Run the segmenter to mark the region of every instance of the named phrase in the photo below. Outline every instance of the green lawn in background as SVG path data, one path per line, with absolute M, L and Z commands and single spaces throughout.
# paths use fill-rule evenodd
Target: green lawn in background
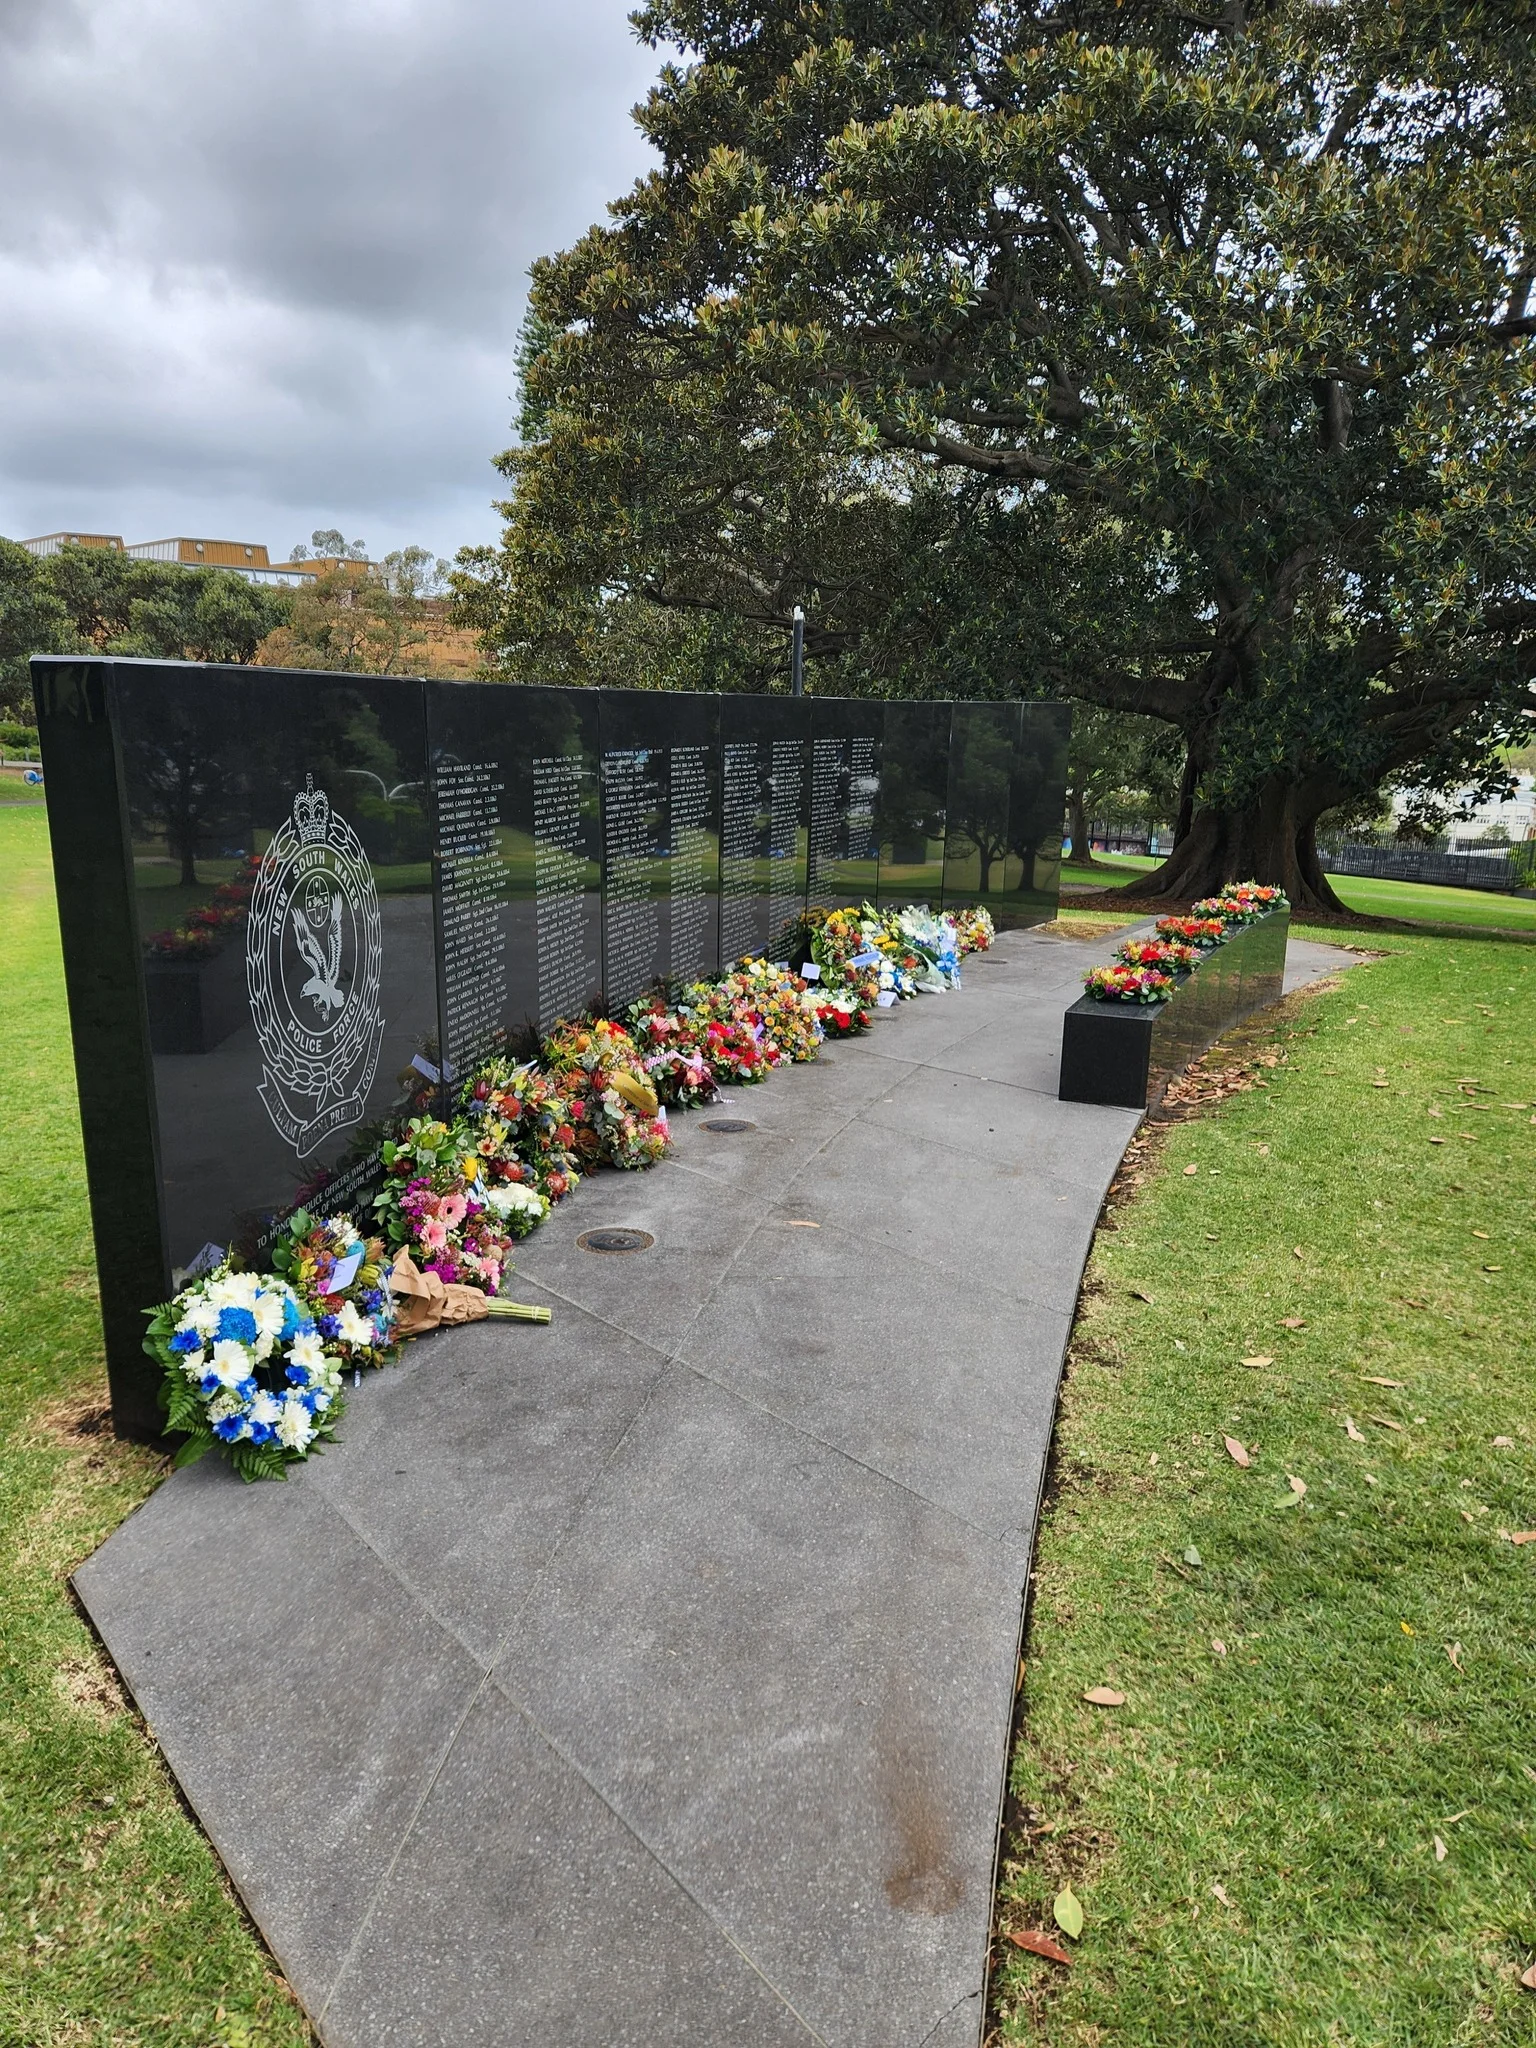
M 1536 1954 L 1536 1553 L 1509 1540 L 1536 1527 L 1536 1440 L 1531 1371 L 1536 1308 L 1536 955 L 1505 943 L 1390 936 L 1332 992 L 1294 999 L 1216 1054 L 1250 1084 L 1146 1142 L 1141 1189 L 1112 1198 L 1089 1268 L 1055 1442 L 1055 1493 L 1040 1532 L 1000 1910 L 1003 1929 L 1054 1929 L 1051 1904 L 1068 1878 L 1087 1916 L 1070 1972 L 1000 1943 L 997 2041 L 1049 2048 L 1476 2048 L 1536 2042 L 1536 1997 L 1517 1982 Z M 1085 1702 L 1096 1686 L 1125 1695 L 1120 1707 Z M 1253 1459 L 1243 1470 L 1223 1446 L 1229 1434 Z
M 147 1452 L 117 1443 L 104 1427 L 106 1391 L 44 811 L 0 808 L 0 920 L 6 936 L 0 984 L 0 1118 L 6 1137 L 0 1156 L 0 1852 L 0 2041 L 46 2048 L 283 2048 L 313 2038 L 238 1906 L 204 1837 L 181 1808 L 169 1777 L 70 1598 L 65 1577 L 157 1483 L 163 1466 Z
M 1536 898 L 1370 877 L 1331 875 L 1329 879 L 1336 893 L 1348 908 L 1360 914 L 1423 922 L 1536 933 Z

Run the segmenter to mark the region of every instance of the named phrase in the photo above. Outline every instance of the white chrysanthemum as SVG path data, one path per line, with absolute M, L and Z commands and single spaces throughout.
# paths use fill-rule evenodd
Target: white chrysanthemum
M 207 1368 L 207 1355 L 202 1349 L 196 1351 L 178 1354 L 180 1366 L 187 1378 L 195 1382 L 202 1378 Z
M 259 1388 L 250 1403 L 249 1412 L 252 1422 L 275 1426 L 279 1420 L 285 1404 L 267 1390 Z
M 302 1402 L 292 1397 L 281 1403 L 281 1411 L 274 1424 L 279 1443 L 289 1450 L 304 1452 L 316 1434 L 313 1422 Z
M 220 1311 L 219 1306 L 205 1296 L 193 1302 L 178 1327 L 183 1328 L 191 1327 L 204 1340 L 211 1339 L 217 1328 Z
M 299 1333 L 294 1337 L 286 1355 L 289 1362 L 310 1372 L 315 1372 L 324 1368 L 326 1362 L 323 1344 L 317 1332 Z
M 215 1343 L 212 1354 L 212 1368 L 221 1384 L 228 1389 L 250 1376 L 250 1356 L 245 1346 L 233 1340 L 226 1339 Z
M 207 1412 L 209 1423 L 213 1424 L 234 1417 L 243 1417 L 246 1412 L 245 1404 L 233 1393 L 226 1391 L 216 1396 L 209 1404 Z
M 337 1317 L 339 1337 L 351 1345 L 370 1345 L 374 1337 L 373 1325 L 370 1320 L 361 1314 L 351 1301 L 343 1303 Z
M 287 1304 L 284 1292 L 274 1289 L 266 1289 L 259 1294 L 252 1309 L 260 1336 L 275 1340 L 281 1333 Z
M 259 1277 L 251 1274 L 227 1273 L 209 1283 L 208 1298 L 220 1307 L 229 1306 L 253 1308 L 260 1288 Z

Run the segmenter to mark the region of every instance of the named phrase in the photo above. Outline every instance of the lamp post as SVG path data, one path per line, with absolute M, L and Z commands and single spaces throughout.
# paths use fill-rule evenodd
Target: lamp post
M 791 684 L 792 697 L 803 697 L 804 671 L 804 613 L 801 605 L 795 604 L 792 615 Z

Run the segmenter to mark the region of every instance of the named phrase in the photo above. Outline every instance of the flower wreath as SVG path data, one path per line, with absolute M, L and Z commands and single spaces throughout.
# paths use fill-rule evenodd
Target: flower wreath
M 285 1467 L 306 1458 L 317 1444 L 332 1438 L 343 1411 L 340 1359 L 327 1348 L 313 1317 L 289 1282 L 276 1277 L 231 1272 L 226 1264 L 152 1313 L 143 1348 L 164 1368 L 161 1396 L 168 1429 L 187 1437 L 173 1460 L 178 1466 L 190 1463 L 219 1445 L 244 1481 L 285 1476 Z

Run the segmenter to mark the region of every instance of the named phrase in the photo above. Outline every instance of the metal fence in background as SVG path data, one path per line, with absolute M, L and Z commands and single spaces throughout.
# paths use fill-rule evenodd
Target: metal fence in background
M 1421 850 L 1409 847 L 1354 844 L 1319 851 L 1325 872 L 1374 877 L 1507 893 L 1529 886 L 1523 860 L 1511 860 L 1511 848 L 1492 848 L 1466 853 Z

